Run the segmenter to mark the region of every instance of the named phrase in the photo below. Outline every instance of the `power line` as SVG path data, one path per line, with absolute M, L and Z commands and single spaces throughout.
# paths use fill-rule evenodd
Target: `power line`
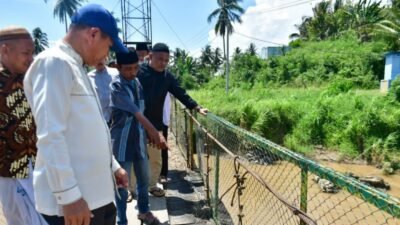
M 206 45 L 211 45 L 217 38 L 217 36 L 215 36 L 211 41 L 207 41 L 209 42 L 205 45 L 208 46 Z M 192 57 L 197 54 L 197 53 L 201 51 L 201 48 L 190 54 Z
M 276 8 L 284 7 L 290 5 L 306 1 L 308 0 L 295 0 L 297 1 L 287 2 L 280 5 L 277 5 L 269 7 L 269 6 L 262 9 L 263 10 L 268 10 Z M 260 6 L 268 4 L 269 3 L 262 3 L 258 4 L 258 6 Z
M 318 0 L 298 0 L 296 1 L 290 2 L 275 6 L 272 7 L 268 9 L 259 11 L 258 12 L 250 13 L 243 14 L 243 16 L 257 15 L 264 14 L 264 13 L 276 11 L 284 9 L 289 8 L 300 5 L 305 4 L 316 1 Z M 229 19 L 225 19 L 225 20 L 229 20 L 230 21 Z M 264 4 L 266 4 L 265 2 Z
M 297 1 L 280 5 L 280 6 L 273 7 L 269 9 L 258 12 L 250 13 L 245 14 L 245 16 L 249 16 L 256 15 L 264 14 L 269 12 L 278 11 L 284 9 L 309 3 L 317 0 L 299 0 L 301 1 Z
M 120 2 L 121 2 L 122 5 L 122 3 L 121 0 L 117 0 L 116 3 L 112 9 L 111 12 L 114 12 L 115 8 L 117 7 Z
M 274 42 L 265 40 L 258 38 L 254 37 L 239 33 L 239 32 L 234 31 L 234 33 L 235 33 L 241 36 L 251 39 L 263 42 L 272 44 L 281 46 L 285 44 L 283 44 Z
M 300 0 L 298 1 L 292 2 L 283 4 L 278 6 L 273 7 L 270 9 L 257 12 L 252 13 L 248 13 L 241 15 L 244 16 L 252 16 L 259 15 L 275 11 L 279 11 L 280 10 L 297 6 L 309 3 L 318 0 Z M 232 21 L 228 19 L 223 19 L 230 22 L 232 22 Z
M 158 12 L 161 16 L 164 21 L 175 35 L 179 41 L 183 46 L 186 50 L 187 48 L 186 46 L 177 33 L 172 27 L 166 19 L 158 7 L 155 3 L 155 1 L 151 0 L 151 1 L 155 7 Z
M 204 27 L 198 32 L 185 42 L 188 44 L 188 45 L 192 43 L 196 43 L 198 41 L 204 38 L 205 35 L 209 36 L 208 35 L 209 29 L 209 25 L 207 25 Z
M 198 44 L 200 41 L 207 40 L 209 36 L 209 34 L 208 36 L 209 30 L 206 31 L 202 33 L 203 34 L 197 37 L 197 38 L 192 40 L 192 41 L 188 43 L 187 41 L 187 43 L 189 46 Z

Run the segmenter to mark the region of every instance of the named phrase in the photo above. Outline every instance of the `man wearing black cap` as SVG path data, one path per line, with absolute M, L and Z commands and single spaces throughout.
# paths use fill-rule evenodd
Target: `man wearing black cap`
M 115 78 L 111 84 L 111 134 L 113 146 L 113 152 L 115 157 L 123 168 L 130 173 L 132 167 L 134 168 L 134 172 L 137 179 L 138 207 L 139 214 L 138 218 L 147 224 L 159 224 L 158 219 L 150 212 L 148 195 L 149 173 L 149 168 L 148 157 L 146 149 L 146 136 L 145 131 L 158 135 L 157 131 L 147 119 L 143 116 L 144 108 L 144 100 L 142 87 L 136 77 L 139 68 L 138 61 L 138 56 L 135 50 L 128 53 L 117 53 L 117 67 L 120 73 Z M 122 187 L 118 189 L 121 198 L 116 197 L 117 209 L 117 225 L 128 225 L 126 214 L 128 191 Z M 159 145 L 158 148 L 163 148 L 163 145 Z M 165 145 L 165 140 L 161 143 Z M 128 175 L 133 177 L 133 174 Z
M 126 171 L 122 169 L 112 154 L 111 141 L 108 126 L 103 118 L 100 103 L 93 86 L 85 70 L 85 65 L 95 65 L 107 56 L 110 47 L 117 52 L 127 52 L 118 35 L 118 29 L 115 19 L 108 10 L 97 4 L 90 4 L 78 10 L 71 19 L 71 26 L 66 36 L 53 47 L 38 55 L 29 69 L 24 80 L 24 89 L 37 125 L 38 146 L 38 153 L 34 173 L 34 184 L 36 207 L 50 225 L 60 224 L 85 225 L 115 225 L 116 209 L 114 203 L 116 186 L 114 180 L 118 186 L 128 187 L 128 177 Z
M 149 53 L 149 51 L 148 47 L 146 43 L 140 43 L 136 44 L 136 51 L 138 55 L 139 60 L 139 64 L 143 63 L 145 60 Z
M 205 115 L 207 114 L 208 110 L 201 107 L 193 100 L 179 84 L 175 77 L 169 72 L 165 70 L 169 62 L 169 49 L 167 45 L 162 43 L 156 43 L 153 47 L 149 55 L 149 64 L 144 64 L 140 67 L 138 75 L 139 80 L 143 87 L 145 100 L 145 115 L 161 134 L 163 129 L 163 110 L 164 102 L 167 92 L 171 93 L 176 98 L 182 102 L 188 109 L 196 109 L 200 114 Z M 149 146 L 148 149 L 150 160 L 151 175 L 149 192 L 153 195 L 159 197 L 166 195 L 164 191 L 156 186 L 160 175 L 162 163 L 160 152 L 155 148 Z

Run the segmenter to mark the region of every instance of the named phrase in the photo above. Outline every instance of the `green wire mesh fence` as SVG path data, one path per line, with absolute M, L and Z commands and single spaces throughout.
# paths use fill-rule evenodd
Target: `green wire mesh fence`
M 189 111 L 184 109 L 180 103 L 173 101 L 172 110 L 171 128 L 176 138 L 177 143 L 186 159 L 188 168 L 198 170 L 203 178 L 207 197 L 213 212 L 213 217 L 218 224 L 336 224 L 340 225 L 349 224 L 400 224 L 400 200 L 361 183 L 357 180 L 334 171 L 289 150 L 233 125 L 227 121 L 211 113 L 206 116 L 197 116 L 193 117 Z

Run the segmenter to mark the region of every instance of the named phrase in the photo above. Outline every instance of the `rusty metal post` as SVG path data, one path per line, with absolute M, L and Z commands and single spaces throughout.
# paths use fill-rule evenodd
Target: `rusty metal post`
M 307 213 L 308 189 L 308 169 L 306 168 L 302 168 L 301 171 L 301 187 L 300 206 L 300 210 L 301 210 L 305 213 Z M 300 220 L 300 225 L 306 225 L 306 223 L 302 220 Z
M 194 158 L 194 144 L 195 142 L 193 132 L 193 117 L 192 119 L 189 115 L 188 117 L 189 121 L 188 142 L 189 147 L 188 150 L 189 150 L 188 155 L 188 159 L 189 167 L 192 171 L 194 168 L 194 163 L 195 165 Z M 190 114 L 193 115 L 192 112 L 192 110 L 190 110 Z
M 207 201 L 210 201 L 210 183 L 209 179 L 210 177 L 210 173 L 211 169 L 210 168 L 210 153 L 209 148 L 207 143 L 208 139 L 207 133 L 205 133 L 204 146 L 204 151 L 206 155 L 205 154 L 206 160 L 206 180 L 205 178 L 206 184 L 205 190 L 206 194 L 206 197 Z
M 240 176 L 240 164 L 236 162 L 237 158 L 235 158 L 234 162 L 235 174 L 234 176 L 236 180 L 236 184 L 237 188 L 236 188 L 238 196 L 238 207 L 239 211 L 237 215 L 239 220 L 239 225 L 243 225 L 243 219 L 244 215 L 243 210 L 244 206 L 241 202 L 241 197 L 243 194 L 243 190 L 245 189 L 244 184 L 244 182 L 245 178 Z
M 214 191 L 212 208 L 213 210 L 213 217 L 215 221 L 219 221 L 218 209 L 219 201 L 219 181 L 220 163 L 220 151 L 219 149 L 215 149 L 215 162 L 214 169 L 215 167 L 214 176 L 215 176 L 214 181 Z
M 190 165 L 190 160 L 189 153 L 190 155 L 189 142 L 188 125 L 188 119 L 190 119 L 185 110 L 183 110 L 184 118 L 184 134 L 186 154 L 186 158 L 187 168 L 191 168 Z

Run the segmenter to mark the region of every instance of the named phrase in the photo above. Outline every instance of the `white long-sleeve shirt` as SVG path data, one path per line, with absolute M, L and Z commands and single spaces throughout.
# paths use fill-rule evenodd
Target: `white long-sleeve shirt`
M 163 110 L 163 123 L 165 126 L 169 126 L 170 122 L 170 116 L 171 102 L 170 93 L 168 92 L 165 98 Z
M 91 210 L 101 207 L 114 201 L 115 184 L 113 180 L 113 173 L 120 167 L 112 155 L 110 133 L 102 114 L 99 100 L 83 66 L 83 60 L 71 46 L 60 41 L 54 47 L 47 50 L 38 55 L 26 74 L 24 81 L 24 88 L 26 96 L 31 107 L 37 127 L 38 142 L 37 143 L 38 151 L 33 178 L 34 184 L 36 207 L 39 212 L 48 215 L 55 215 L 62 216 L 62 205 L 71 203 L 82 197 L 86 200 Z

